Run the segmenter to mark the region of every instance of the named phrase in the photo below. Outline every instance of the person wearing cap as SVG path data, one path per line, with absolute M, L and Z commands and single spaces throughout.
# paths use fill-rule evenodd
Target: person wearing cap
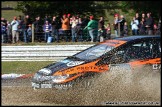
M 19 34 L 18 30 L 19 22 L 18 23 L 17 18 L 16 15 L 13 19 L 12 23 L 11 21 L 12 31 L 12 43 L 15 43 L 15 35 L 16 37 L 16 42 L 20 41 L 19 40 Z
M 67 14 L 67 17 L 70 19 L 71 14 Z
M 86 30 L 86 28 L 89 32 L 89 34 L 91 38 L 91 42 L 95 42 L 97 38 L 98 30 L 98 23 L 95 19 L 94 21 L 94 17 L 92 16 L 90 16 L 90 22 L 89 20 L 88 25 L 83 29 Z

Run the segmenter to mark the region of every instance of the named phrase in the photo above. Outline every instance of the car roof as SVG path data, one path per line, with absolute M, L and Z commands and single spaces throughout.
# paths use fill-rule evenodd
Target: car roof
M 139 35 L 137 36 L 131 36 L 123 37 L 115 38 L 115 40 L 117 40 L 130 41 L 139 39 L 152 38 L 159 38 L 159 40 L 161 36 L 159 35 Z

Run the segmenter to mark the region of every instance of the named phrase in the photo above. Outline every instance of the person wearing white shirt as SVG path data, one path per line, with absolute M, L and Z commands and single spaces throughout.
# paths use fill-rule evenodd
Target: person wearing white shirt
M 19 40 L 19 35 L 18 28 L 19 22 L 17 21 L 17 17 L 14 17 L 13 21 L 11 22 L 12 30 L 12 43 L 15 43 L 15 35 L 16 37 L 16 42 L 20 41 Z
M 78 29 L 76 29 L 77 25 L 79 22 L 79 20 L 74 16 L 73 15 L 71 22 L 71 28 L 72 38 L 72 42 L 75 42 L 77 37 L 77 35 L 76 30 Z
M 139 22 L 134 16 L 132 22 L 131 20 L 131 25 L 132 33 L 133 35 L 137 35 L 138 33 L 138 31 L 139 27 L 138 29 Z

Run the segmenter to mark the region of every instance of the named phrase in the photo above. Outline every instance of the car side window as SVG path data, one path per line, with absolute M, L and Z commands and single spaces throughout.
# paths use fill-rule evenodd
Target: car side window
M 132 43 L 128 45 L 114 53 L 115 54 L 111 57 L 110 62 L 112 64 L 128 63 L 128 62 L 136 60 L 140 60 L 152 58 L 153 48 L 153 42 L 150 40 L 146 40 L 148 41 L 141 41 Z
M 125 48 L 122 48 L 115 52 L 112 56 L 110 60 L 111 65 L 112 64 L 116 64 L 125 63 L 126 62 L 125 57 L 125 52 L 127 51 L 127 47 L 123 47 Z
M 159 40 L 155 40 L 153 46 L 153 58 L 160 58 L 161 56 L 161 41 Z
M 125 55 L 128 61 L 135 60 L 141 59 L 139 60 L 145 59 L 152 58 L 153 46 L 153 42 L 150 40 L 147 41 L 144 41 L 136 43 L 134 43 L 131 45 L 129 47 Z

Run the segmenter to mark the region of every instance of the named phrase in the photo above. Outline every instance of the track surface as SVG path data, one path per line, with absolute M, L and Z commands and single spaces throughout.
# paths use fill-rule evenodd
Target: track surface
M 90 87 L 84 88 L 78 88 L 77 86 L 72 88 L 68 90 L 46 89 L 33 90 L 31 87 L 31 79 L 29 78 L 25 79 L 7 80 L 2 80 L 2 105 L 55 105 L 53 106 L 62 105 L 104 105 L 109 102 L 132 102 L 136 104 L 138 104 L 135 102 L 143 102 L 139 104 L 142 105 L 161 105 L 160 102 L 161 97 L 160 99 L 161 88 L 160 84 L 161 74 L 160 70 L 158 71 L 154 71 L 150 68 L 149 67 L 140 69 L 135 69 L 132 71 L 111 71 L 103 73 L 98 77 L 96 77 L 92 78 L 92 83 L 91 81 Z M 128 104 L 132 105 L 134 104 L 130 103 Z M 116 103 L 117 105 L 120 103 Z

